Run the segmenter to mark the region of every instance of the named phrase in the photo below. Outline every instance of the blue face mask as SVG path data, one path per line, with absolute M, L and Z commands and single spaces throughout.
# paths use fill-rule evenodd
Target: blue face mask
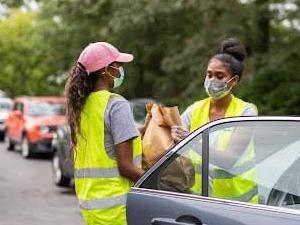
M 113 81 L 114 81 L 114 85 L 113 88 L 117 88 L 117 87 L 121 86 L 121 85 L 123 82 L 125 74 L 123 67 L 120 67 L 118 68 L 119 72 L 120 77 L 119 75 L 119 77 L 115 77 Z
M 115 77 L 110 74 L 111 73 L 105 72 L 103 73 L 105 73 L 109 75 L 109 76 L 113 78 L 113 82 L 114 82 L 113 88 L 117 88 L 117 87 L 121 86 L 121 85 L 123 82 L 125 75 L 125 73 L 123 67 L 119 67 L 119 68 L 111 66 L 109 66 L 109 67 L 119 70 L 119 75 L 120 75 L 119 77 Z

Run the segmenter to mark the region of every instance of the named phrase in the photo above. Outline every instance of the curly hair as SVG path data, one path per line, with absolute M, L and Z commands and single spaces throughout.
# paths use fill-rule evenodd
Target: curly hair
M 85 68 L 82 64 L 78 62 L 77 65 L 72 68 L 67 79 L 65 87 L 66 105 L 66 109 L 67 121 L 70 127 L 71 136 L 70 145 L 71 153 L 75 152 L 75 148 L 77 143 L 77 134 L 82 136 L 81 129 L 81 114 L 82 110 L 87 98 L 93 89 L 95 85 L 97 79 L 100 73 L 100 70 L 88 74 Z

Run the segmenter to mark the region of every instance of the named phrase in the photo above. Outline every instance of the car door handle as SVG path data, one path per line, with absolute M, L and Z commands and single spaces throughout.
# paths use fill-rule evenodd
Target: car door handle
M 153 218 L 151 222 L 152 225 L 208 225 L 203 223 L 199 219 L 193 216 L 185 215 L 183 216 L 181 216 L 176 219 L 166 218 Z

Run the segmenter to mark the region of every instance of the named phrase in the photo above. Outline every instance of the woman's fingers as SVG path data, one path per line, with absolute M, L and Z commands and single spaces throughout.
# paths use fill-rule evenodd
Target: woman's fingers
M 145 125 L 146 127 L 149 123 L 151 119 L 151 114 L 149 113 L 147 113 L 145 119 Z
M 190 132 L 186 129 L 184 127 L 175 125 L 176 126 L 172 126 L 171 128 L 171 132 L 172 132 L 183 135 L 187 136 L 189 133 Z
M 182 137 L 175 133 L 171 133 L 172 139 L 176 142 L 178 142 L 182 140 Z
M 178 142 L 185 138 L 185 137 L 189 135 L 189 131 L 184 128 L 185 127 L 179 126 L 172 126 L 171 129 L 171 135 L 173 139 L 177 142 Z

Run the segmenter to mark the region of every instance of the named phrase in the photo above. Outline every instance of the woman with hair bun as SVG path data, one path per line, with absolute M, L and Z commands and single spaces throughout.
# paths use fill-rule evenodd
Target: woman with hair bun
M 220 53 L 213 56 L 208 63 L 204 85 L 208 98 L 196 102 L 187 108 L 181 116 L 182 126 L 173 126 L 171 130 L 173 139 L 177 142 L 181 141 L 190 133 L 207 123 L 221 118 L 241 116 L 258 116 L 257 108 L 254 104 L 246 102 L 234 96 L 231 92 L 239 83 L 242 77 L 243 71 L 243 61 L 246 55 L 245 49 L 236 38 L 228 38 L 221 43 L 220 49 Z M 210 162 L 215 166 L 214 172 L 210 172 L 210 196 L 214 197 L 247 202 L 258 203 L 256 176 L 256 171 L 254 159 L 254 150 L 250 133 L 240 128 L 232 131 L 221 131 L 215 138 L 210 133 Z M 195 167 L 195 184 L 191 191 L 197 194 L 201 194 L 201 174 L 197 168 L 202 166 L 201 152 L 196 152 L 196 150 L 190 150 L 189 155 Z M 234 145 L 232 140 L 229 141 L 230 137 L 238 137 L 238 133 L 242 133 L 250 138 L 245 141 L 244 147 Z M 238 167 L 244 173 L 237 175 L 232 171 L 238 171 Z M 216 171 L 221 172 L 223 176 L 219 176 Z M 231 174 L 227 177 L 223 174 Z

